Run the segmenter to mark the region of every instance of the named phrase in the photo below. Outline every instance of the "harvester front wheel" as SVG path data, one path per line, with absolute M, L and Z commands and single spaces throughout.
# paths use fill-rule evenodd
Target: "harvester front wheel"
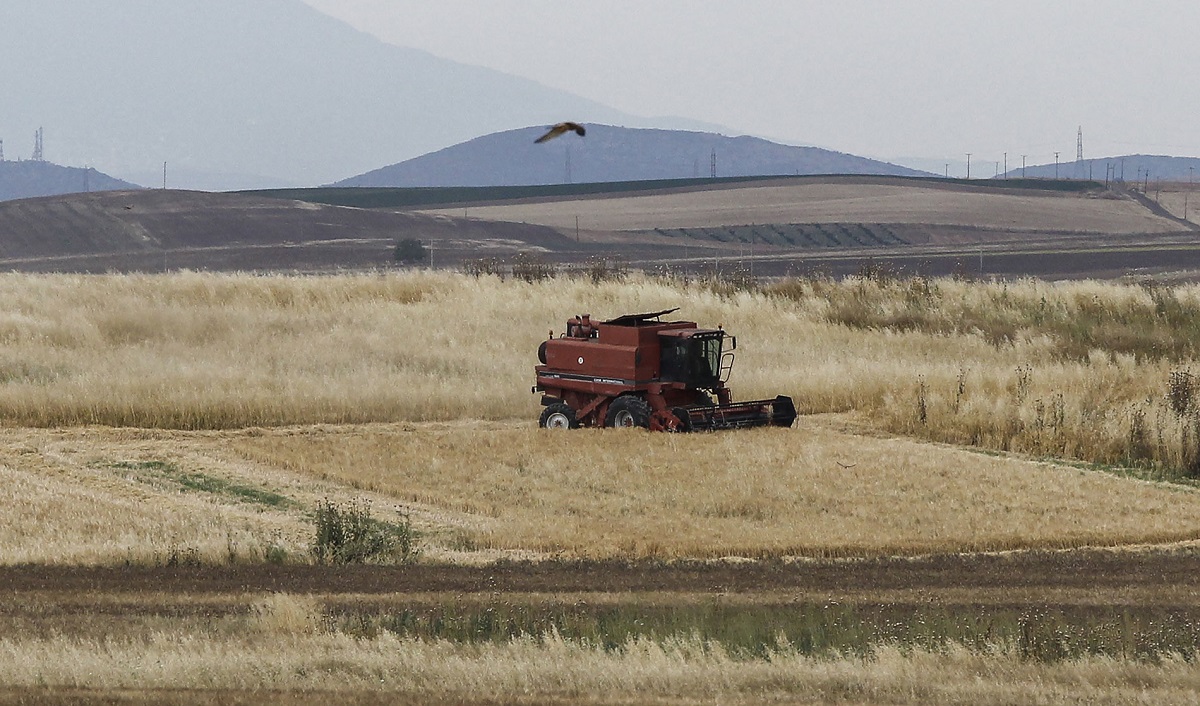
M 621 396 L 611 403 L 605 418 L 605 427 L 635 427 L 648 428 L 650 423 L 651 409 L 648 403 L 639 397 L 629 396 Z
M 547 406 L 543 411 L 539 420 L 539 426 L 548 429 L 571 429 L 578 428 L 579 424 L 574 410 L 565 403 L 559 402 Z

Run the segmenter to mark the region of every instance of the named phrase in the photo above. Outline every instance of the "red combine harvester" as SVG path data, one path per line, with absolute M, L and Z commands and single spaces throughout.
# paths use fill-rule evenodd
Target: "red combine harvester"
M 734 403 L 726 383 L 732 368 L 736 339 L 721 329 L 701 329 L 690 321 L 663 321 L 659 318 L 678 309 L 630 315 L 595 323 L 588 314 L 567 320 L 566 333 L 541 343 L 534 392 L 543 392 L 540 427 L 556 428 L 638 426 L 661 431 L 711 430 L 769 425 L 791 427 L 797 414 L 790 397 Z M 730 351 L 722 351 L 727 340 Z

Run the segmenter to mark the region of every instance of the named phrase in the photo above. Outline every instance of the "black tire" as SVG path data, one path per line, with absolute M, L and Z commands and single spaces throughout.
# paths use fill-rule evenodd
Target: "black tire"
M 580 427 L 575 412 L 570 406 L 562 402 L 558 402 L 547 406 L 539 417 L 539 427 L 549 429 L 574 429 Z
M 678 431 L 686 433 L 693 431 L 693 428 L 690 414 L 682 407 L 672 408 L 672 413 L 680 420 L 681 426 Z
M 634 427 L 649 428 L 651 409 L 648 403 L 640 397 L 627 395 L 618 398 L 610 404 L 605 420 L 605 427 Z
M 772 426 L 791 427 L 797 418 L 797 412 L 792 399 L 787 396 L 779 395 L 775 400 L 772 406 L 773 413 L 771 422 Z

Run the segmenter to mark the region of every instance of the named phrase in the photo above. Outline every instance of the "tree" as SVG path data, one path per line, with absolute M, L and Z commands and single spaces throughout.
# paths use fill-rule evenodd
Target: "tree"
M 417 264 L 428 262 L 429 256 L 429 251 L 419 240 L 412 238 L 405 238 L 398 241 L 394 253 L 394 259 L 398 262 L 405 264 Z

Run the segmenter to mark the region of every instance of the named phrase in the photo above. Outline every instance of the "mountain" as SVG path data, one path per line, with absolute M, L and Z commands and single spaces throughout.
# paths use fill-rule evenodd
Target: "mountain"
M 388 163 L 411 158 L 485 132 L 570 118 L 633 124 L 654 124 L 589 100 L 504 73 L 445 60 L 422 51 L 389 45 L 315 10 L 299 0 L 53 0 L 5 0 L 0 3 L 0 80 L 5 96 L 0 114 L 0 135 L 11 156 L 43 126 L 46 157 L 63 164 L 88 164 L 130 180 L 154 178 L 167 162 L 169 185 L 174 188 L 242 188 L 326 183 Z
M 542 145 L 533 141 L 547 130 L 544 126 L 520 128 L 486 135 L 422 156 L 337 182 L 332 186 L 371 187 L 484 186 L 600 182 L 701 177 L 711 176 L 714 160 L 717 176 L 799 175 L 822 174 L 868 174 L 902 176 L 927 176 L 924 172 L 861 157 L 813 147 L 788 146 L 749 136 L 731 137 L 707 132 L 619 127 L 589 123 L 584 138 L 570 132 Z
M 1104 182 L 1106 178 L 1131 182 L 1140 181 L 1147 178 L 1151 181 L 1172 181 L 1185 182 L 1200 178 L 1200 158 L 1137 154 L 1088 159 L 1078 162 L 1074 160 L 1061 162 L 1057 164 L 1029 165 L 1023 170 L 1019 168 L 1008 171 L 1008 177 L 1088 179 Z
M 117 179 L 92 169 L 66 167 L 48 162 L 28 160 L 24 161 L 0 161 L 0 201 L 83 192 L 140 189 L 137 185 Z

